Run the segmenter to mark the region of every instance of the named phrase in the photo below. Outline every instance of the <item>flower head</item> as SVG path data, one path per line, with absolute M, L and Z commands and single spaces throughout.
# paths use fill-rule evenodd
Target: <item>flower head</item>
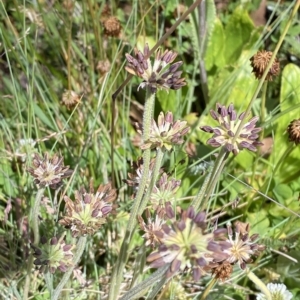
M 235 225 L 235 236 L 233 239 L 233 233 L 232 228 L 230 224 L 227 225 L 228 237 L 226 241 L 220 242 L 223 247 L 223 252 L 229 256 L 223 261 L 225 261 L 231 264 L 239 263 L 240 268 L 243 270 L 246 268 L 246 264 L 252 262 L 252 256 L 258 256 L 265 248 L 265 246 L 256 243 L 257 237 L 258 239 L 258 234 L 254 234 L 249 236 L 250 227 L 248 223 L 236 222 Z
M 150 130 L 150 136 L 149 140 L 145 141 L 141 147 L 142 149 L 153 148 L 161 148 L 170 151 L 174 145 L 181 145 L 184 141 L 183 136 L 187 134 L 189 130 L 189 128 L 186 121 L 182 121 L 178 120 L 174 122 L 173 119 L 173 115 L 171 112 L 167 112 L 165 116 L 163 112 L 161 112 L 158 118 L 158 122 L 156 124 L 155 120 L 152 120 L 152 124 Z M 137 123 L 138 131 L 142 135 L 142 130 L 141 126 Z
M 155 207 L 159 205 L 164 204 L 169 201 L 169 202 L 174 203 L 175 197 L 175 195 L 180 186 L 181 182 L 180 180 L 177 180 L 173 178 L 172 179 L 168 179 L 168 175 L 164 172 L 154 187 L 152 192 L 150 196 L 150 200 L 152 204 Z
M 164 218 L 165 214 L 165 210 L 160 206 L 158 206 L 155 210 L 152 217 L 149 209 L 146 209 L 146 212 L 147 224 L 141 216 L 138 216 L 139 223 L 140 227 L 145 233 L 143 236 L 146 241 L 146 246 L 152 245 L 152 249 L 153 248 L 161 243 L 160 238 L 163 237 L 162 225 L 166 223 Z
M 75 201 L 73 202 L 69 197 L 65 196 L 64 199 L 66 203 L 66 215 L 58 222 L 63 225 L 70 228 L 73 237 L 75 237 L 87 234 L 93 234 L 106 222 L 106 218 L 108 214 L 112 211 L 112 206 L 111 202 L 116 199 L 116 190 L 111 188 L 111 184 L 100 185 L 95 194 L 91 183 L 89 193 L 83 188 L 75 192 Z
M 124 179 L 123 181 L 128 184 L 128 185 L 133 187 L 134 191 L 134 195 L 137 191 L 142 177 L 143 169 L 143 158 L 139 158 L 136 162 L 133 162 L 132 167 L 132 173 L 128 173 L 128 179 Z M 146 185 L 146 191 L 151 181 L 151 180 L 154 167 L 155 163 L 155 158 L 152 158 L 150 162 L 148 179 Z M 162 170 L 159 171 L 162 172 Z
M 150 52 L 148 44 L 145 44 L 144 51 L 142 52 L 139 50 L 135 49 L 135 57 L 131 56 L 130 54 L 126 54 L 126 58 L 128 62 L 126 69 L 128 72 L 139 77 L 143 79 L 143 82 L 138 86 L 142 88 L 149 87 L 151 92 L 154 93 L 159 89 L 163 89 L 167 90 L 171 89 L 176 90 L 180 88 L 186 84 L 185 79 L 180 77 L 182 72 L 177 69 L 182 65 L 182 61 L 177 62 L 169 66 L 173 62 L 177 56 L 177 53 L 167 50 L 163 53 L 159 50 L 157 51 L 154 63 L 152 66 L 149 56 Z
M 45 187 L 49 186 L 51 188 L 55 189 L 59 187 L 62 183 L 62 179 L 71 176 L 73 171 L 68 166 L 64 166 L 63 157 L 56 154 L 50 159 L 48 153 L 45 154 L 44 157 L 40 157 L 39 154 L 35 153 L 32 161 L 33 167 L 28 168 L 28 172 L 35 178 L 34 182 L 41 187 Z
M 179 221 L 174 220 L 175 214 L 169 202 L 166 205 L 166 214 L 171 221 L 170 225 L 164 224 L 162 227 L 163 234 L 160 238 L 161 244 L 158 248 L 159 249 L 148 256 L 147 261 L 151 262 L 150 267 L 158 268 L 167 264 L 170 264 L 167 274 L 168 277 L 172 276 L 180 270 L 184 270 L 186 267 L 192 270 L 193 277 L 196 282 L 202 275 L 211 270 L 210 263 L 224 259 L 227 255 L 222 253 L 222 250 L 218 243 L 212 240 L 221 232 L 205 233 L 206 225 L 205 219 L 207 215 L 203 212 L 201 212 L 196 214 L 193 207 L 189 207 L 186 211 L 182 211 L 180 217 Z
M 252 68 L 256 78 L 258 79 L 262 78 L 264 72 L 269 63 L 270 60 L 273 54 L 271 51 L 267 51 L 263 50 L 259 51 L 250 59 Z M 270 69 L 269 70 L 265 80 L 268 81 L 272 81 L 272 76 L 277 76 L 279 73 L 280 69 L 280 65 L 278 59 L 276 58 L 273 63 Z
M 122 28 L 119 20 L 114 16 L 111 16 L 109 17 L 103 21 L 104 33 L 106 36 L 115 37 L 119 37 Z
M 30 246 L 33 248 L 34 252 L 33 256 L 37 258 L 33 261 L 35 265 L 47 266 L 50 272 L 54 273 L 56 269 L 58 269 L 63 272 L 66 272 L 72 264 L 73 255 L 72 251 L 75 247 L 75 245 L 69 245 L 64 242 L 64 236 L 60 237 L 61 238 L 53 237 L 49 241 L 44 237 L 41 238 L 41 246 L 39 247 L 32 245 Z
M 296 120 L 291 121 L 287 129 L 288 134 L 289 138 L 289 140 L 295 143 L 296 145 L 300 143 L 300 119 Z
M 266 285 L 271 294 L 272 298 L 272 300 L 289 300 L 293 299 L 293 294 L 287 290 L 285 285 L 283 284 L 276 284 L 270 283 Z M 258 295 L 256 299 L 259 300 L 263 300 L 267 299 L 265 295 L 260 293 Z
M 61 99 L 62 104 L 66 106 L 68 110 L 74 107 L 80 102 L 80 98 L 78 94 L 75 92 L 71 90 L 65 90 L 63 94 L 62 95 L 62 101 Z
M 259 137 L 258 132 L 260 132 L 262 128 L 255 127 L 259 117 L 252 117 L 248 122 L 244 124 L 238 136 L 235 139 L 235 135 L 240 124 L 245 117 L 245 113 L 241 113 L 238 117 L 233 105 L 234 104 L 230 104 L 227 108 L 217 103 L 216 107 L 216 111 L 212 110 L 210 112 L 212 118 L 218 122 L 219 126 L 215 127 L 207 126 L 203 126 L 199 128 L 205 132 L 214 133 L 213 137 L 208 140 L 206 143 L 214 147 L 226 146 L 225 147 L 227 151 L 232 152 L 236 155 L 244 148 L 253 151 L 257 151 L 257 146 L 262 145 L 262 143 L 257 141 L 258 137 Z

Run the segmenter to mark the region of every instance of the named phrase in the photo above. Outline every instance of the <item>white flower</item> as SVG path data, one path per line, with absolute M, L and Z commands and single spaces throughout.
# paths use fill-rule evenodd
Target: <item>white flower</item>
M 270 283 L 266 285 L 271 294 L 272 298 L 272 300 L 291 300 L 293 297 L 292 293 L 287 290 L 285 285 L 283 284 L 276 284 Z M 267 299 L 264 294 L 259 294 L 256 299 L 259 300 L 263 300 Z

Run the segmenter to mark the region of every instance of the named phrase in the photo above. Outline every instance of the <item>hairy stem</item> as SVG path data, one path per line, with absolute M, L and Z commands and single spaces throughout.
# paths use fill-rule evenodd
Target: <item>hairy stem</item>
M 169 264 L 166 265 L 160 268 L 142 282 L 126 293 L 120 300 L 131 300 L 136 299 L 143 295 L 153 284 L 162 280 L 165 280 L 165 274 L 169 268 Z
M 39 215 L 40 205 L 42 197 L 44 194 L 45 188 L 40 188 L 37 192 L 32 212 L 31 219 L 32 226 L 34 237 L 34 245 L 38 245 L 40 237 L 39 236 Z M 29 291 L 31 278 L 33 263 L 33 256 L 31 253 L 28 260 L 27 271 L 27 273 L 25 283 L 23 297 L 24 300 L 28 299 L 28 295 Z
M 138 212 L 143 196 L 145 192 L 146 185 L 148 181 L 150 164 L 151 156 L 151 149 L 146 149 L 143 154 L 143 169 L 142 176 L 130 215 L 124 239 L 122 243 L 120 254 L 118 257 L 117 262 L 112 275 L 110 288 L 109 295 L 109 300 L 113 300 L 117 298 L 117 297 L 123 276 L 123 270 L 127 259 L 128 249 L 133 232 L 137 222 L 137 218 Z M 146 89 L 146 99 L 144 111 L 143 122 L 143 133 L 142 137 L 144 142 L 148 140 L 150 136 L 151 121 L 152 121 L 155 99 L 155 94 L 151 93 L 150 89 Z
M 81 257 L 84 251 L 86 245 L 87 237 L 85 236 L 81 236 L 83 237 L 80 237 L 78 242 L 76 246 L 76 252 L 74 256 L 73 262 L 73 266 L 65 273 L 64 274 L 61 280 L 55 289 L 52 296 L 51 300 L 57 300 L 63 288 L 66 284 L 70 278 L 71 275 L 74 269 L 80 260 Z

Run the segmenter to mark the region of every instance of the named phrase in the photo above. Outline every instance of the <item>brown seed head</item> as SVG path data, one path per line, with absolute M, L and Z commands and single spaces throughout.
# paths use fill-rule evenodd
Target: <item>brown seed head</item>
M 252 68 L 256 78 L 259 79 L 262 77 L 265 70 L 273 54 L 271 51 L 267 51 L 263 50 L 259 51 L 250 59 Z M 272 76 L 277 76 L 279 73 L 280 69 L 280 65 L 278 59 L 276 58 L 273 63 L 267 75 L 265 80 L 268 81 L 272 81 Z
M 298 120 L 293 120 L 289 125 L 287 129 L 288 134 L 289 138 L 290 141 L 295 143 L 296 145 L 300 143 L 300 119 L 296 119 Z
M 108 17 L 103 23 L 104 30 L 104 34 L 107 36 L 114 37 L 119 37 L 120 33 L 122 28 L 121 27 L 120 21 L 114 16 L 110 16 L 112 17 Z
M 221 263 L 216 267 L 212 269 L 212 274 L 216 276 L 214 277 L 224 282 L 225 280 L 229 279 L 231 275 L 233 270 L 233 266 L 228 262 L 227 263 L 226 261 Z
M 67 90 L 63 93 L 62 98 L 62 104 L 66 106 L 68 110 L 74 107 L 80 102 L 80 98 L 78 94 L 75 92 L 71 90 Z

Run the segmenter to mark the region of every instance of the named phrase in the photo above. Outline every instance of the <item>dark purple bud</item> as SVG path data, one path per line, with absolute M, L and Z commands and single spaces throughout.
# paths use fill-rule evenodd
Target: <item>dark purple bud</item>
M 205 222 L 206 217 L 206 213 L 202 211 L 202 212 L 197 213 L 195 217 L 194 216 L 194 221 L 196 224 L 200 224 Z
M 201 126 L 200 129 L 206 132 L 213 133 L 214 132 L 212 127 L 208 126 Z
M 174 259 L 172 263 L 171 264 L 170 269 L 172 273 L 173 273 L 177 272 L 180 268 L 181 264 L 181 261 L 177 259 Z
M 230 130 L 226 133 L 231 137 L 234 137 L 234 132 Z
M 217 121 L 218 121 L 218 117 L 217 113 L 213 110 L 210 110 L 210 113 L 213 119 Z
M 103 215 L 104 216 L 105 216 L 112 211 L 112 206 L 104 206 L 101 210 L 101 211 Z
M 197 282 L 199 281 L 201 277 L 201 273 L 200 268 L 194 267 L 192 273 L 193 279 L 196 283 Z
M 53 237 L 52 239 L 51 237 L 50 244 L 53 245 L 57 245 L 58 241 L 59 240 L 55 237 Z
M 193 206 L 189 206 L 191 207 L 188 207 L 187 212 L 187 217 L 191 219 L 194 219 L 195 215 L 195 211 Z
M 177 222 L 177 228 L 181 231 L 183 231 L 186 227 L 185 221 L 183 220 L 179 220 L 181 221 Z
M 232 144 L 228 143 L 225 145 L 225 149 L 229 152 L 233 151 L 234 147 Z

